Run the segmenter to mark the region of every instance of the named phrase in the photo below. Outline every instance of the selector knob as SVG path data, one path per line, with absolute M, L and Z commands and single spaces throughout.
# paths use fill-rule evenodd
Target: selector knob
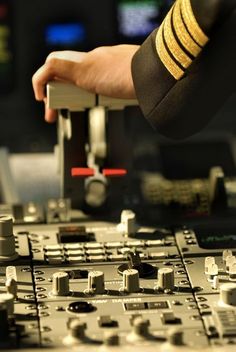
M 223 303 L 227 305 L 236 306 L 236 283 L 225 283 L 220 286 L 220 303 Z
M 57 296 L 66 296 L 70 294 L 69 285 L 69 275 L 65 272 L 57 272 L 53 274 L 52 279 L 52 295 Z
M 15 239 L 13 233 L 13 222 L 11 217 L 9 216 L 0 216 L 0 261 L 10 261 L 15 259 L 19 256 L 18 255 L 15 250 Z
M 158 289 L 163 290 L 169 290 L 173 291 L 175 287 L 174 282 L 174 270 L 171 268 L 160 268 L 158 271 L 158 278 L 157 276 L 158 282 Z
M 97 294 L 101 294 L 105 293 L 104 274 L 102 271 L 90 271 L 88 274 L 88 292 L 91 293 Z
M 139 274 L 138 270 L 134 269 L 128 269 L 123 271 L 123 288 L 125 292 L 132 293 L 139 292 L 140 290 L 139 278 Z

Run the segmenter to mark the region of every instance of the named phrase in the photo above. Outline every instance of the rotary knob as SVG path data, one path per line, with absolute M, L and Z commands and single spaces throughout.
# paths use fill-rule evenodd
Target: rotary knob
M 227 305 L 236 306 L 236 283 L 225 283 L 220 286 L 220 303 L 226 304 Z
M 88 274 L 88 292 L 94 294 L 101 294 L 105 293 L 104 274 L 102 271 L 90 271 Z
M 163 291 L 168 290 L 173 291 L 175 287 L 174 282 L 174 270 L 171 268 L 160 268 L 158 271 L 158 277 L 157 275 L 158 285 L 158 289 Z
M 10 261 L 15 259 L 19 256 L 18 255 L 15 250 L 15 239 L 13 233 L 13 222 L 11 217 L 9 216 L 1 216 L 0 219 L 0 261 Z
M 65 272 L 57 272 L 53 274 L 52 279 L 52 295 L 57 296 L 66 296 L 70 294 L 69 285 L 69 275 Z
M 139 274 L 138 270 L 134 269 L 128 269 L 123 271 L 123 290 L 128 293 L 132 293 L 139 292 L 140 290 L 139 278 Z

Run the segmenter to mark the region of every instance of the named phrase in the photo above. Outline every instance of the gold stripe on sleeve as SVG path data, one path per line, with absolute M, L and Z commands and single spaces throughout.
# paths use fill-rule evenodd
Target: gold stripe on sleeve
M 184 70 L 180 68 L 174 60 L 170 55 L 167 50 L 163 39 L 163 23 L 159 28 L 156 37 L 156 49 L 160 59 L 166 68 L 175 79 L 178 80 L 184 75 Z
M 201 52 L 201 48 L 193 39 L 186 28 L 181 15 L 180 2 L 181 1 L 176 1 L 175 5 L 173 9 L 173 23 L 176 34 L 179 40 L 183 46 L 192 56 L 197 57 L 197 55 Z
M 191 0 L 180 0 L 181 10 L 183 18 L 188 30 L 189 31 L 191 35 L 198 44 L 203 47 L 207 43 L 209 39 L 202 30 L 199 25 L 197 21 L 193 12 L 191 4 Z
M 164 36 L 165 42 L 170 52 L 174 57 L 181 65 L 182 67 L 187 68 L 192 62 L 192 60 L 180 46 L 176 39 L 174 34 L 173 31 L 171 20 L 173 8 L 172 9 L 167 15 L 164 21 Z

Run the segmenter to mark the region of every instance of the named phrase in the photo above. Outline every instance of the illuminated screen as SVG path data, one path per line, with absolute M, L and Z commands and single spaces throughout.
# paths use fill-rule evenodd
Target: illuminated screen
M 85 41 L 86 35 L 85 27 L 80 23 L 64 23 L 62 24 L 51 24 L 46 27 L 45 34 L 45 40 L 48 46 L 74 46 L 82 43 Z
M 163 0 L 120 0 L 118 3 L 117 15 L 118 17 L 118 30 L 120 35 L 127 38 L 143 38 L 149 35 L 155 28 L 159 26 L 163 18 L 163 12 L 166 13 L 166 10 L 169 8 L 172 1 L 168 0 L 167 1 Z

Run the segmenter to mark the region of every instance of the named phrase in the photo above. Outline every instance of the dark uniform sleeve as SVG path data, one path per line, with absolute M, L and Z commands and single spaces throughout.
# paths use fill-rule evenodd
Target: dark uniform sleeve
M 153 32 L 141 46 L 135 55 L 132 62 L 132 74 L 137 97 L 143 113 L 154 128 L 167 137 L 177 139 L 185 138 L 199 131 L 204 127 L 236 89 L 236 0 L 177 0 L 165 18 L 160 27 Z

